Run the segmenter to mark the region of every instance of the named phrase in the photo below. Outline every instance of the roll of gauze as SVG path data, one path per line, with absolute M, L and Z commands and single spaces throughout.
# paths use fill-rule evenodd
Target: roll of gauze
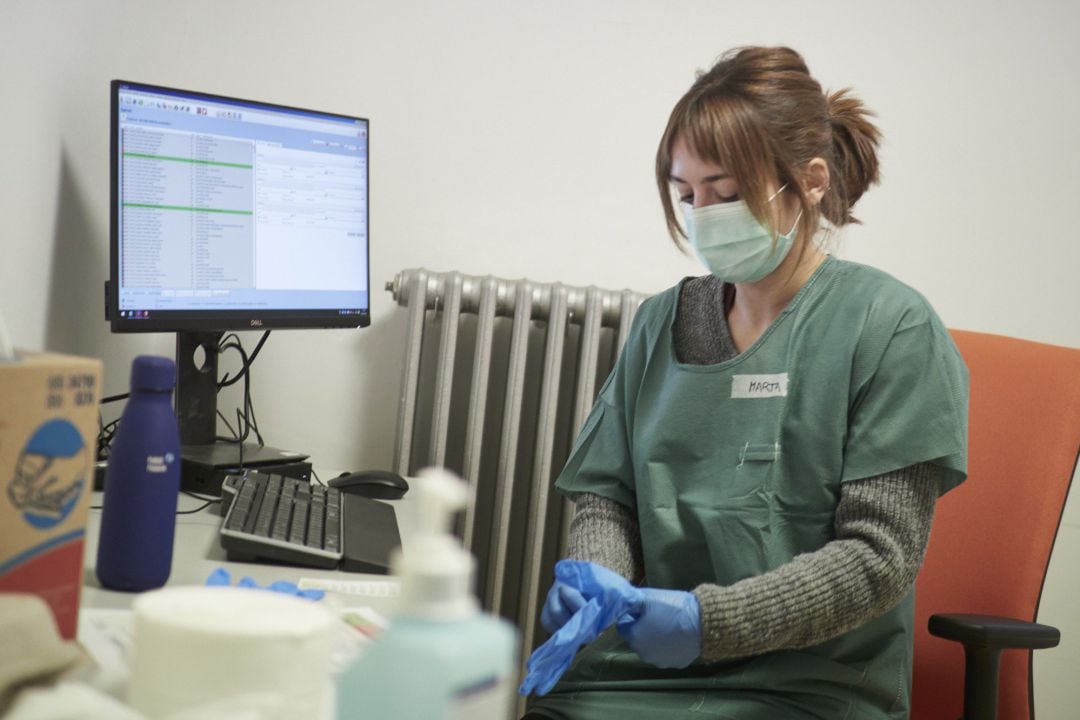
M 335 615 L 315 602 L 265 590 L 231 587 L 175 587 L 144 593 L 134 601 L 134 650 L 128 696 L 131 706 L 154 719 L 180 710 L 239 695 L 279 695 L 281 718 L 320 718 L 325 716 L 330 678 L 330 653 Z

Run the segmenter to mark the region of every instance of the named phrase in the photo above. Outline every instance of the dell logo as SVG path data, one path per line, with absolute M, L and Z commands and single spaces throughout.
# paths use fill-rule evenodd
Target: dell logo
M 259 319 L 252 319 L 250 322 L 251 327 L 262 327 L 263 325 L 263 321 Z

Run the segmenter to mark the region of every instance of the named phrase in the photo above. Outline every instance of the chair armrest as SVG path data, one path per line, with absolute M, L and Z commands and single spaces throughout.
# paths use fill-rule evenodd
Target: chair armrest
M 929 632 L 936 636 L 978 647 L 1008 649 L 1015 648 L 1038 649 L 1053 647 L 1059 644 L 1060 638 L 1060 630 L 1051 626 L 999 616 L 970 614 L 934 614 L 929 619 Z
M 965 614 L 937 614 L 930 617 L 928 627 L 930 633 L 941 638 L 960 642 L 963 646 L 965 658 L 964 705 L 964 720 L 997 720 L 997 712 L 999 677 L 999 659 L 1004 649 L 1037 649 L 1053 647 L 1059 643 L 1061 633 L 1055 627 L 1000 616 Z

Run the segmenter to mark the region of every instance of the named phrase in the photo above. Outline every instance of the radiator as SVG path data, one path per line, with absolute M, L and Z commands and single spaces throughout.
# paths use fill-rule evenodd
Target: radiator
M 470 485 L 472 499 L 458 528 L 464 544 L 478 559 L 477 589 L 485 608 L 514 622 L 522 633 L 524 658 L 540 639 L 538 613 L 551 580 L 554 561 L 563 554 L 570 515 L 567 505 L 551 493 L 552 484 L 624 341 L 644 293 L 585 287 L 410 269 L 402 271 L 385 287 L 408 312 L 394 463 L 396 471 L 407 476 L 426 466 L 447 467 L 459 473 Z

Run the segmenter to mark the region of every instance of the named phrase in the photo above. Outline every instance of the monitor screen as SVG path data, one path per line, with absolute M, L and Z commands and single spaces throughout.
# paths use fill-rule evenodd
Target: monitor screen
M 111 214 L 110 271 L 107 309 L 113 332 L 214 331 L 268 328 L 358 327 L 370 324 L 368 169 L 369 136 L 367 119 L 118 80 L 111 83 Z

